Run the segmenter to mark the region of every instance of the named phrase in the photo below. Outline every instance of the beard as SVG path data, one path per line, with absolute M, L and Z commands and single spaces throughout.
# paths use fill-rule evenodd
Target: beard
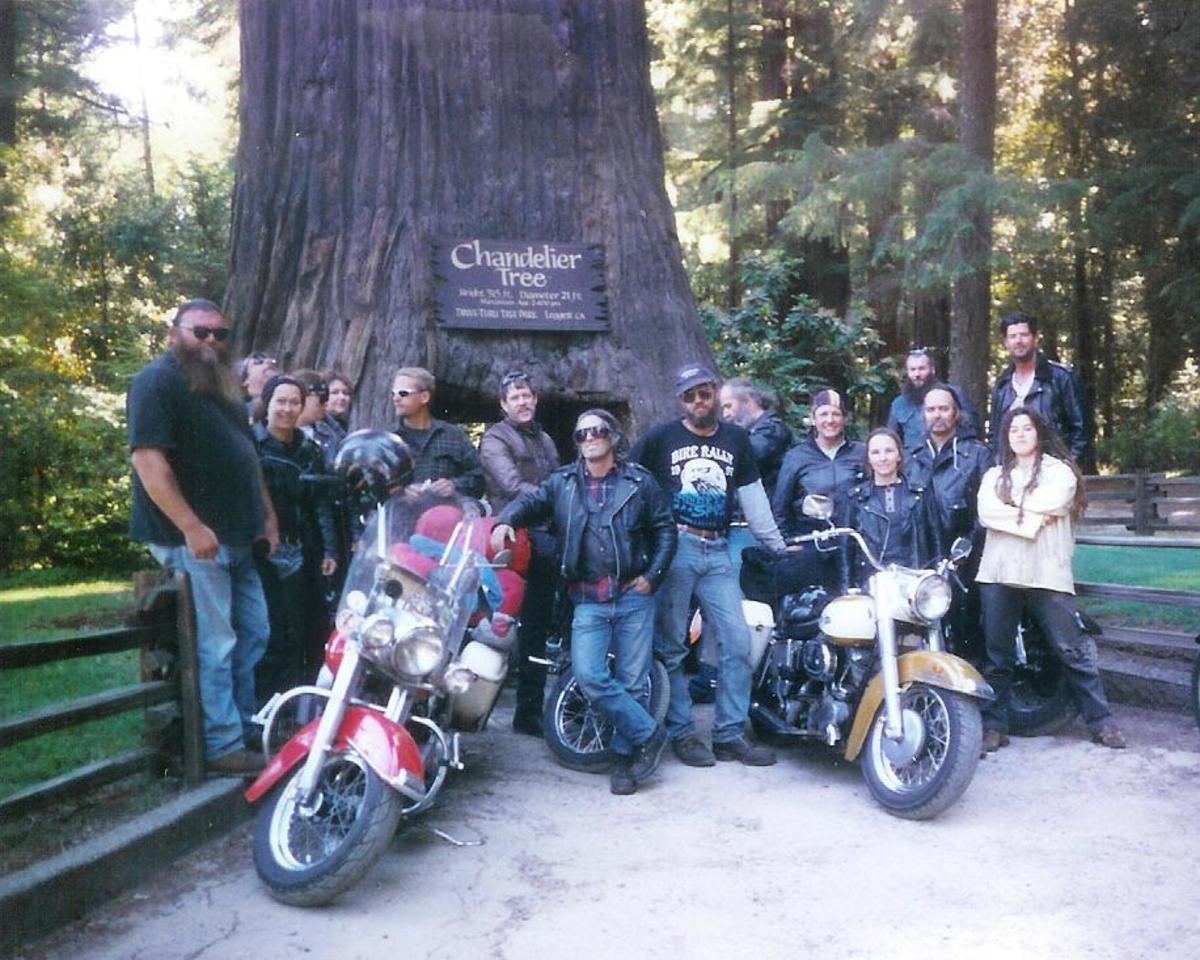
M 707 413 L 700 414 L 689 411 L 685 413 L 685 418 L 690 425 L 702 430 L 708 430 L 718 426 L 719 421 L 716 407 L 710 409 Z
M 218 351 L 218 359 L 214 361 L 206 360 L 202 350 L 193 350 L 180 343 L 175 343 L 170 348 L 179 365 L 181 373 L 191 392 L 211 396 L 231 402 L 240 406 L 242 397 L 241 388 L 224 351 Z
M 909 402 L 917 406 L 923 406 L 924 400 L 932 384 L 932 379 L 928 379 L 923 383 L 919 385 L 914 384 L 906 377 L 903 382 L 902 389 L 902 393 Z

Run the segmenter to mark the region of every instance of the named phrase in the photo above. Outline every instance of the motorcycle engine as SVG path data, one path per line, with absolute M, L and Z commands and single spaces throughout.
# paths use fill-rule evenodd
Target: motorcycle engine
M 820 639 L 812 639 L 804 641 L 801 653 L 801 664 L 806 674 L 814 680 L 825 682 L 832 680 L 836 674 L 838 662 L 837 651 L 833 646 Z

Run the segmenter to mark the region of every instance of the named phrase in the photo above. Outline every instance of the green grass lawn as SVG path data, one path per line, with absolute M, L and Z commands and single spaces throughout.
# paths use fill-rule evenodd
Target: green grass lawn
M 64 637 L 92 631 L 120 623 L 132 604 L 131 580 L 105 577 L 63 584 L 64 574 L 47 571 L 43 577 L 27 575 L 0 581 L 0 643 Z M 0 771 L 0 797 L 62 773 L 75 766 L 116 754 L 139 744 L 142 716 L 136 711 L 25 741 L 6 749 Z M 138 655 L 135 650 L 98 657 L 79 658 L 27 669 L 0 672 L 0 717 L 14 716 L 37 708 L 138 681 Z
M 1200 593 L 1200 550 L 1141 547 L 1122 547 L 1079 545 L 1076 549 L 1074 572 L 1076 580 L 1097 583 L 1112 583 L 1190 591 Z M 1080 600 L 1080 605 L 1103 621 L 1137 627 L 1156 627 L 1187 632 L 1200 632 L 1200 609 L 1087 598 Z

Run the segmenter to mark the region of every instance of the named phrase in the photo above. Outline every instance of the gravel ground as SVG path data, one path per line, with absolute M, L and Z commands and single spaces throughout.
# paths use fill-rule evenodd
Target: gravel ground
M 25 960 L 255 958 L 539 958 L 584 953 L 589 960 L 638 957 L 689 958 L 913 958 L 1194 959 L 1200 955 L 1200 832 L 1192 828 L 1200 786 L 1200 734 L 1188 716 L 1117 706 L 1130 749 L 1115 752 L 1090 744 L 1081 724 L 1058 737 L 1020 740 L 982 762 L 965 796 L 935 822 L 911 823 L 890 817 L 872 802 L 857 766 L 840 763 L 819 748 L 787 750 L 774 768 L 685 768 L 667 754 L 657 776 L 631 797 L 610 796 L 606 778 L 559 769 L 541 742 L 511 733 L 508 693 L 488 732 L 467 739 L 467 766 L 424 820 L 402 832 L 364 881 L 331 907 L 307 911 L 275 904 L 259 884 L 249 859 L 250 826 L 218 839 L 153 882 L 20 954 Z M 483 845 L 453 847 L 427 828 Z

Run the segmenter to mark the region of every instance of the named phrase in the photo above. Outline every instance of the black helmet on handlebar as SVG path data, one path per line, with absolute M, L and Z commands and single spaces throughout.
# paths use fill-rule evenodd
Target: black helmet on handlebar
M 396 434 L 381 430 L 362 429 L 349 434 L 341 444 L 334 463 L 334 471 L 357 492 L 368 495 L 377 502 L 382 502 L 402 489 L 410 483 L 413 475 L 413 458 L 405 442 Z

